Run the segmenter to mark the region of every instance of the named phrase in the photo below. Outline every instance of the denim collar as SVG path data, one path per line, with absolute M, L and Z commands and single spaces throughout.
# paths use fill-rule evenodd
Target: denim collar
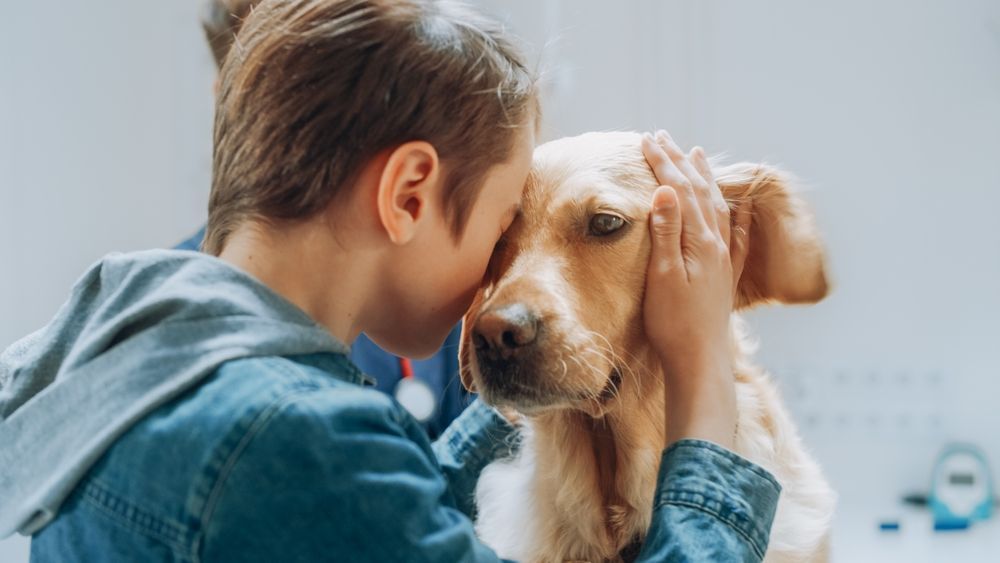
M 296 361 L 314 367 L 338 378 L 354 384 L 369 387 L 376 385 L 376 379 L 364 373 L 344 354 L 332 352 L 322 352 L 311 354 L 288 356 Z

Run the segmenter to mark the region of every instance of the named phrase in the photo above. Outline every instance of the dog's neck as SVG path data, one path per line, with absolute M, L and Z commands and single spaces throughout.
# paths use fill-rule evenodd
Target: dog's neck
M 617 490 L 615 479 L 618 453 L 615 432 L 608 417 L 597 419 L 584 416 L 581 423 L 590 435 L 594 453 L 594 460 L 597 470 L 597 487 L 601 490 L 605 506 L 614 506 L 622 504 L 623 500 Z
M 580 411 L 566 410 L 539 415 L 533 419 L 539 458 L 538 467 L 551 468 L 553 477 L 563 484 L 548 501 L 564 522 L 567 515 L 577 523 L 579 535 L 597 540 L 605 554 L 618 552 L 641 537 L 650 524 L 655 479 L 665 438 L 664 422 L 663 377 L 657 368 L 646 368 L 647 373 L 634 373 L 636 377 L 624 386 L 614 405 L 599 419 Z

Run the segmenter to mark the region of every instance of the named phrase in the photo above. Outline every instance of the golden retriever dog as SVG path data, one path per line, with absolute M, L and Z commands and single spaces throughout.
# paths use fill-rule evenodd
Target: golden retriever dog
M 493 405 L 520 412 L 524 440 L 518 456 L 493 463 L 483 471 L 477 490 L 477 533 L 503 557 L 529 562 L 618 561 L 633 558 L 651 522 L 656 475 L 664 446 L 664 381 L 661 368 L 643 333 L 642 304 L 650 247 L 647 220 L 656 180 L 642 153 L 639 133 L 591 133 L 546 143 L 538 148 L 520 214 L 497 249 L 484 285 L 465 320 L 460 351 L 463 383 Z M 766 561 L 825 561 L 835 497 L 816 462 L 808 456 L 768 374 L 751 363 L 752 348 L 734 311 L 732 349 L 738 404 L 737 453 L 770 471 L 783 486 Z M 799 304 L 819 301 L 828 293 L 823 250 L 811 215 L 793 192 L 785 175 L 771 166 L 745 163 L 721 167 L 712 166 L 730 208 L 749 202 L 753 211 L 746 264 L 737 288 L 737 310 L 768 302 Z

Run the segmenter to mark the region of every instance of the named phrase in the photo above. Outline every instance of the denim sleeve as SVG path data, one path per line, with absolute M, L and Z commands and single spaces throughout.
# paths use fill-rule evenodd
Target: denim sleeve
M 453 504 L 448 487 L 426 438 L 419 439 L 417 423 L 408 424 L 404 413 L 385 396 L 362 391 L 330 397 L 301 394 L 279 404 L 255 421 L 232 459 L 219 468 L 220 473 L 207 499 L 203 525 L 202 558 L 207 561 L 313 561 L 340 560 L 356 562 L 409 561 L 446 561 L 453 562 L 498 561 L 496 554 L 476 538 L 471 521 Z
M 475 519 L 475 487 L 482 470 L 495 460 L 512 455 L 518 446 L 518 431 L 493 408 L 487 405 L 478 398 L 453 421 L 432 447 L 458 508 L 470 519 Z
M 664 451 L 659 472 L 652 523 L 637 561 L 707 561 L 735 561 L 756 562 L 762 560 L 766 551 L 771 527 L 781 488 L 777 482 L 766 470 L 715 444 L 699 440 L 680 440 Z

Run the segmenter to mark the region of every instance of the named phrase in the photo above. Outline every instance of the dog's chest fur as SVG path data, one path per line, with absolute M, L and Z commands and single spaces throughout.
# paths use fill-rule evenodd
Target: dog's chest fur
M 492 464 L 483 472 L 477 493 L 480 515 L 476 528 L 486 543 L 497 549 L 501 555 L 527 561 L 629 561 L 637 555 L 641 540 L 650 524 L 656 475 L 662 450 L 663 432 L 653 424 L 645 425 L 646 417 L 637 416 L 629 427 L 617 428 L 614 418 L 594 420 L 581 413 L 567 411 L 539 417 L 526 424 L 521 453 L 517 458 Z
M 476 492 L 479 514 L 476 527 L 481 539 L 504 557 L 531 562 L 552 561 L 628 561 L 634 558 L 650 525 L 657 474 L 664 441 L 662 393 L 620 398 L 631 403 L 618 411 L 627 413 L 627 421 L 611 415 L 596 421 L 579 412 L 561 411 L 536 417 L 526 424 L 521 453 L 514 459 L 494 463 L 485 469 Z M 823 560 L 822 550 L 835 499 L 815 463 L 807 456 L 765 375 L 738 375 L 739 427 L 736 451 L 772 472 L 785 488 L 773 528 L 767 561 L 795 560 L 800 561 Z

